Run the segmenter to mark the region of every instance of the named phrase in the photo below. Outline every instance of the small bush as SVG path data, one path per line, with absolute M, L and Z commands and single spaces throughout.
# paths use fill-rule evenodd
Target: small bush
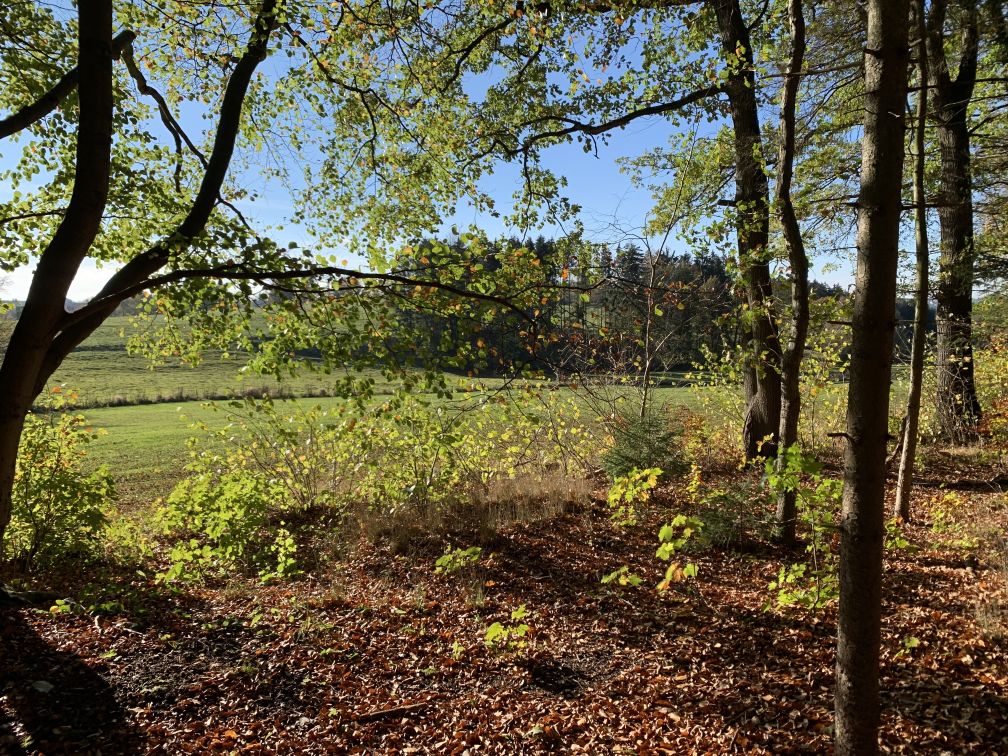
M 768 587 L 778 606 L 800 606 L 810 610 L 820 610 L 839 598 L 838 555 L 835 547 L 836 533 L 842 494 L 842 481 L 825 477 L 822 465 L 813 457 L 803 454 L 796 445 L 783 451 L 784 465 L 778 469 L 775 460 L 767 460 L 765 467 L 765 477 L 770 491 L 776 494 L 786 491 L 795 491 L 799 519 L 806 525 L 809 537 L 806 549 L 807 558 L 805 562 L 781 566 L 777 578 L 769 583 Z M 770 600 L 764 608 L 770 609 L 774 603 Z
M 258 570 L 263 577 L 291 571 L 294 548 L 289 532 L 282 526 L 271 534 L 268 529 L 271 502 L 275 501 L 276 487 L 242 469 L 231 469 L 221 475 L 205 470 L 179 484 L 157 515 L 164 532 L 191 536 L 178 541 L 170 551 L 170 568 L 158 577 L 165 582 L 195 580 L 234 568 Z
M 387 539 L 396 551 L 407 549 L 416 536 L 464 521 L 488 531 L 506 522 L 555 514 L 571 503 L 589 499 L 584 470 L 595 453 L 594 440 L 575 403 L 545 391 L 542 404 L 538 395 L 527 394 L 512 402 L 500 397 L 471 406 L 430 406 L 412 395 L 399 396 L 366 411 L 349 401 L 326 411 L 251 399 L 229 403 L 229 423 L 218 431 L 201 424 L 209 439 L 194 440 L 189 475 L 172 494 L 161 517 L 164 532 L 184 539 L 172 550 L 170 579 L 198 579 L 201 575 L 234 567 L 275 573 L 277 522 L 304 523 L 325 512 L 339 519 L 353 512 L 365 537 Z M 286 549 L 284 558 L 292 562 L 292 550 Z
M 618 416 L 613 430 L 614 444 L 602 454 L 603 469 L 613 480 L 627 475 L 635 469 L 660 468 L 666 477 L 677 477 L 689 471 L 689 465 L 682 441 L 682 428 L 672 423 L 664 412 L 648 411 L 643 416 L 627 413 Z
M 4 541 L 4 558 L 12 560 L 26 570 L 45 565 L 64 557 L 88 555 L 94 552 L 106 521 L 106 511 L 116 495 L 112 475 L 103 467 L 89 473 L 84 472 L 86 452 L 84 447 L 98 435 L 85 426 L 84 417 L 77 415 L 49 413 L 45 415 L 32 414 L 27 417 L 20 445 L 13 490 L 12 518 Z
M 615 478 L 613 484 L 608 493 L 607 499 L 611 512 L 610 518 L 619 526 L 628 526 L 636 524 L 638 506 L 646 502 L 650 497 L 650 491 L 656 487 L 658 479 L 663 471 L 658 468 L 650 468 L 642 470 L 635 469 L 630 470 L 627 474 Z
M 475 565 L 479 560 L 482 554 L 482 548 L 477 546 L 464 549 L 460 548 L 446 550 L 444 554 L 435 561 L 435 573 L 442 574 L 451 574 L 463 570 L 467 570 Z

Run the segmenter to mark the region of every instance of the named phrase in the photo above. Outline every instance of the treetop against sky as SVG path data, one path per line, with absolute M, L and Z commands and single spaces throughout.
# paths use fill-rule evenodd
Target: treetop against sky
M 583 3 L 558 3 L 548 15 L 523 13 L 521 4 L 448 2 L 424 7 L 393 1 L 383 5 L 353 2 L 290 7 L 254 79 L 234 160 L 222 196 L 242 217 L 219 205 L 206 246 L 216 246 L 215 259 L 259 234 L 373 267 L 384 252 L 412 235 L 445 234 L 453 227 L 478 227 L 489 235 L 560 236 L 584 228 L 586 239 L 616 243 L 638 236 L 660 244 L 669 224 L 668 249 L 678 253 L 718 245 L 697 231 L 723 215 L 731 184 L 701 174 L 727 174 L 731 166 L 717 157 L 716 141 L 726 123 L 723 96 L 689 97 L 717 84 L 730 62 L 722 59 L 706 7 L 701 3 L 651 10 L 627 2 L 585 12 Z M 169 229 L 197 185 L 203 156 L 209 153 L 227 70 L 244 43 L 255 4 L 167 3 L 117 6 L 116 28 L 136 31 L 133 54 L 116 63 L 116 130 L 113 193 L 97 255 L 85 261 L 69 294 L 78 300 L 91 297 L 134 248 Z M 30 216 L 0 225 L 4 266 L 11 271 L 7 297 L 24 297 L 35 265 L 26 240 L 44 238 L 69 193 L 76 104 L 73 96 L 21 137 L 0 141 L 0 217 Z M 21 2 L 6 13 L 56 53 L 37 61 L 8 42 L 1 67 L 6 93 L 0 100 L 0 115 L 32 101 L 75 62 L 73 10 Z M 776 24 L 763 23 L 756 54 L 765 124 L 774 124 L 782 53 Z M 851 260 L 843 253 L 814 256 L 818 278 L 845 283 L 851 280 Z M 668 195 L 685 185 L 699 209 L 668 220 Z M 763 149 L 774 152 L 771 132 Z

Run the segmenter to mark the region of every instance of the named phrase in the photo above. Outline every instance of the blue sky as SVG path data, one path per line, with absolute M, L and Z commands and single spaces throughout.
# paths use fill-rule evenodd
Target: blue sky
M 664 144 L 670 129 L 661 118 L 653 118 L 639 123 L 616 135 L 608 148 L 601 147 L 598 157 L 585 153 L 579 145 L 557 145 L 544 154 L 544 164 L 568 179 L 567 196 L 582 207 L 582 220 L 591 239 L 614 240 L 613 223 L 627 229 L 641 228 L 652 205 L 650 193 L 646 188 L 634 187 L 628 177 L 620 172 L 617 158 L 639 154 L 646 147 Z M 266 224 L 280 223 L 290 204 L 282 189 L 276 187 L 265 191 L 255 203 L 239 203 L 241 209 Z M 499 168 L 481 184 L 494 196 L 499 207 L 509 207 L 511 195 L 521 180 L 516 166 L 506 165 Z M 82 300 L 93 296 L 113 271 L 112 267 L 97 268 L 88 260 L 82 267 L 70 292 L 71 299 Z M 515 233 L 515 229 L 505 229 L 499 220 L 477 212 L 473 208 L 460 206 L 445 226 L 456 223 L 460 228 L 474 223 L 493 235 Z M 33 266 L 29 265 L 8 274 L 3 298 L 24 298 L 30 284 Z M 0 141 L 0 171 L 21 153 Z M 546 236 L 563 234 L 563 228 L 548 227 L 541 230 Z M 287 224 L 285 233 L 298 237 L 298 229 Z M 0 188 L 0 198 L 6 193 L 6 188 Z
M 581 217 L 588 239 L 615 242 L 620 240 L 620 231 L 631 232 L 642 227 L 653 204 L 649 189 L 633 185 L 629 177 L 620 171 L 618 158 L 637 155 L 648 148 L 666 144 L 672 129 L 661 117 L 642 120 L 615 134 L 608 145 L 600 147 L 598 156 L 586 154 L 578 144 L 556 145 L 544 153 L 543 164 L 567 178 L 566 196 L 582 207 Z M 282 189 L 274 188 L 263 193 L 256 203 L 242 203 L 242 209 L 267 224 L 280 223 L 289 203 Z M 71 299 L 83 300 L 93 296 L 112 273 L 112 267 L 97 268 L 88 260 L 82 267 L 70 292 Z M 483 184 L 501 207 L 509 206 L 511 196 L 519 180 L 517 166 L 500 166 Z M 516 233 L 514 229 L 505 229 L 499 220 L 478 213 L 470 207 L 459 207 L 449 222 L 464 227 L 474 223 L 492 235 Z M 812 273 L 821 279 L 845 284 L 851 280 L 851 262 L 846 260 L 820 261 Z M 24 298 L 30 285 L 32 270 L 31 264 L 8 274 L 3 298 Z M 0 144 L 0 168 L 8 164 L 14 153 Z M 548 227 L 541 230 L 545 236 L 560 236 L 565 229 Z M 823 271 L 822 265 L 830 261 L 836 266 L 834 270 Z M 287 225 L 287 233 L 296 239 L 298 230 Z
M 682 136 L 664 117 L 652 117 L 633 122 L 627 128 L 614 132 L 607 144 L 600 143 L 598 155 L 585 153 L 579 143 L 552 146 L 543 153 L 543 164 L 567 180 L 566 197 L 581 207 L 581 219 L 588 239 L 616 243 L 642 228 L 653 205 L 650 190 L 633 185 L 629 177 L 619 170 L 619 158 L 636 156 L 649 149 L 668 145 L 670 136 Z M 283 222 L 285 212 L 291 209 L 289 195 L 279 186 L 271 186 L 253 176 L 242 176 L 242 183 L 260 189 L 256 203 L 240 202 L 239 206 L 253 221 L 272 226 Z M 509 208 L 512 194 L 521 181 L 516 165 L 501 165 L 480 185 L 493 197 L 498 208 Z M 471 207 L 460 206 L 448 220 L 445 229 L 456 223 L 461 229 L 471 225 L 479 226 L 492 236 L 521 234 L 515 229 L 505 228 L 498 219 L 477 212 Z M 70 298 L 80 301 L 93 296 L 114 271 L 112 267 L 97 268 L 91 261 L 85 261 L 70 291 Z M 6 275 L 6 287 L 0 296 L 7 298 L 24 298 L 30 285 L 33 265 L 28 265 Z M 814 269 L 813 275 L 825 281 L 845 283 L 850 282 L 852 265 L 849 260 L 836 260 L 836 269 L 823 272 L 821 261 Z M 0 141 L 0 171 L 20 154 L 20 145 Z M 285 231 L 275 235 L 278 239 L 311 243 L 302 230 L 285 223 Z M 182 119 L 190 133 L 197 133 L 207 125 L 184 107 Z M 551 226 L 533 231 L 530 235 L 561 236 L 568 229 Z M 154 133 L 164 132 L 160 123 L 152 121 L 151 128 Z M 708 133 L 718 127 L 716 123 L 701 127 Z M 10 190 L 6 187 L 0 187 L 0 200 Z M 686 251 L 673 241 L 672 251 Z M 773 118 L 776 114 L 767 111 L 763 118 Z

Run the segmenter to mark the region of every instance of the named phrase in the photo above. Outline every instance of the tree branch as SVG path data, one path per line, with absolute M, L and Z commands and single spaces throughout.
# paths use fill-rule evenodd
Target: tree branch
M 251 280 L 268 287 L 271 282 L 316 279 L 325 277 L 367 281 L 423 288 L 440 291 L 464 298 L 499 305 L 517 314 L 530 323 L 534 323 L 534 319 L 521 309 L 508 297 L 476 291 L 435 280 L 414 277 L 400 272 L 385 273 L 362 271 L 334 266 L 323 266 L 286 270 L 251 270 L 242 263 L 236 262 L 212 268 L 198 268 L 180 269 L 158 276 L 144 279 L 120 290 L 103 294 L 67 316 L 68 328 L 75 322 L 86 322 L 98 314 L 113 309 L 120 303 L 148 289 L 154 289 L 186 280 L 201 278 L 213 278 L 232 281 Z
M 580 122 L 569 118 L 558 116 L 546 117 L 541 120 L 553 120 L 571 123 L 566 128 L 534 134 L 523 141 L 518 149 L 510 151 L 511 157 L 528 152 L 535 143 L 551 139 L 556 139 L 578 133 L 596 136 L 627 125 L 640 118 L 674 112 L 694 103 L 724 92 L 725 88 L 719 85 L 701 88 L 679 98 L 668 102 L 637 109 L 611 120 L 595 124 Z
M 36 384 L 39 391 L 65 357 L 95 330 L 114 310 L 117 302 L 113 303 L 109 295 L 129 288 L 146 279 L 166 264 L 172 253 L 187 248 L 197 236 L 203 232 L 213 210 L 218 203 L 220 190 L 229 167 L 241 121 L 243 104 L 253 75 L 260 62 L 267 56 L 269 39 L 277 24 L 279 0 L 263 0 L 245 51 L 238 61 L 225 89 L 213 147 L 200 188 L 186 217 L 171 235 L 131 260 L 108 281 L 96 298 L 110 302 L 104 308 L 91 310 L 88 318 L 80 319 L 64 312 L 56 336 L 47 351 Z
M 75 66 L 68 71 L 45 93 L 37 100 L 0 121 L 0 139 L 8 137 L 32 125 L 50 113 L 73 91 L 77 88 L 79 80 L 79 67 Z M 124 50 L 132 43 L 136 36 L 134 32 L 127 30 L 115 36 L 112 42 L 113 58 L 118 59 Z

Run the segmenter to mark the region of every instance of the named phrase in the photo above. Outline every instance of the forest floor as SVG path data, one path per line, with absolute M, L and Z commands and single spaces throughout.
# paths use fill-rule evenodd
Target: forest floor
M 265 586 L 236 578 L 223 585 L 169 592 L 137 573 L 88 576 L 117 596 L 89 612 L 65 602 L 62 610 L 0 607 L 0 753 L 522 753 L 526 752 L 643 753 L 819 752 L 831 749 L 836 604 L 816 612 L 793 608 L 766 610 L 769 584 L 789 556 L 764 540 L 756 527 L 731 544 L 697 549 L 687 557 L 699 567 L 697 577 L 656 592 L 666 565 L 655 558 L 658 528 L 675 513 L 691 511 L 683 491 L 669 486 L 656 494 L 635 526 L 613 526 L 604 499 L 540 521 L 512 524 L 485 540 L 480 564 L 449 575 L 435 573 L 434 562 L 447 545 L 468 546 L 478 541 L 475 532 L 422 538 L 400 555 L 385 545 L 345 538 L 341 557 L 324 559 L 295 581 Z M 914 504 L 920 522 L 901 529 L 908 546 L 886 551 L 882 651 L 882 750 L 918 753 L 1008 753 L 1008 545 L 1008 497 L 1002 493 L 920 487 Z M 529 628 L 512 649 L 487 647 L 485 630 L 493 623 Z M 645 580 L 639 587 L 602 585 L 599 578 L 625 564 Z M 82 605 L 90 588 L 77 576 L 52 579 Z M 738 472 L 718 484 L 746 485 Z M 511 618 L 524 605 L 524 619 Z

